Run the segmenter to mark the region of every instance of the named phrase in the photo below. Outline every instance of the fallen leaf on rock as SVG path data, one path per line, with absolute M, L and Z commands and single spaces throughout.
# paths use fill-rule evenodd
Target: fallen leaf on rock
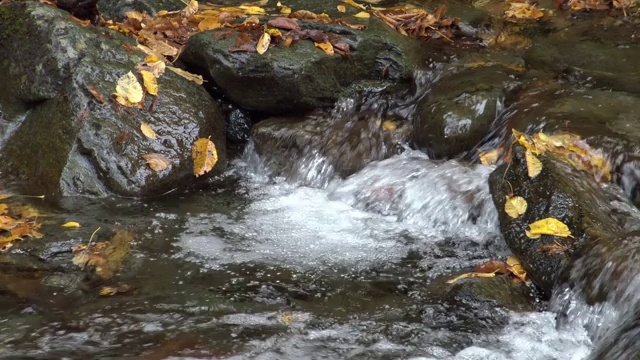
M 151 126 L 146 123 L 142 123 L 140 126 L 140 128 L 142 132 L 146 137 L 151 139 L 156 140 L 157 138 L 155 131 L 151 128 Z
M 270 44 L 271 39 L 270 35 L 266 32 L 264 32 L 258 41 L 257 45 L 256 46 L 256 51 L 261 55 L 265 53 L 268 49 Z
M 370 18 L 370 14 L 368 12 L 364 11 L 362 11 L 352 16 L 359 18 Z
M 525 213 L 527 208 L 527 203 L 525 199 L 519 196 L 507 196 L 505 204 L 505 212 L 512 218 L 517 218 L 521 215 Z
M 199 6 L 198 2 L 195 0 L 191 0 L 187 5 L 182 11 L 185 17 L 190 17 L 194 15 L 194 14 L 198 12 Z
M 476 273 L 485 273 L 504 274 L 508 273 L 508 264 L 504 262 L 497 260 L 491 260 L 484 263 L 477 265 L 474 269 Z
M 62 227 L 71 228 L 79 228 L 81 225 L 77 222 L 75 222 L 71 221 L 73 222 L 68 222 L 61 225 Z
M 565 246 L 554 240 L 554 242 L 552 243 L 546 244 L 537 249 L 537 252 L 545 252 L 549 254 L 550 255 L 562 254 L 568 251 L 570 249 L 566 246 Z
M 203 85 L 204 81 L 203 77 L 200 75 L 193 74 L 184 70 L 171 66 L 169 66 L 166 68 L 177 74 L 199 85 Z
M 219 19 L 214 17 L 208 17 L 200 21 L 198 25 L 198 29 L 201 31 L 211 30 L 219 28 L 222 26 Z
M 539 175 L 542 169 L 542 164 L 540 160 L 535 156 L 531 150 L 527 149 L 525 153 L 525 159 L 527 167 L 528 176 L 531 178 L 535 178 L 538 174 Z
M 165 56 L 176 56 L 178 53 L 178 49 L 170 45 L 163 41 L 158 40 L 154 37 L 144 37 L 146 46 L 151 49 L 153 53 L 158 54 Z
M 390 120 L 386 120 L 382 122 L 382 129 L 386 131 L 392 131 L 397 129 L 397 125 L 394 121 Z
M 357 3 L 353 0 L 343 0 L 343 2 L 353 7 L 360 8 L 358 9 L 366 10 L 366 6 Z
M 194 175 L 197 177 L 203 175 L 208 172 L 214 167 L 217 162 L 218 158 L 216 148 L 214 143 L 210 139 L 206 138 L 200 138 L 193 143 L 192 148 L 192 157 L 194 164 Z
M 166 66 L 165 62 L 163 61 L 155 61 L 149 62 L 145 61 L 136 65 L 136 69 L 140 71 L 147 71 L 153 74 L 156 78 L 160 77 L 164 73 Z M 151 94 L 154 95 L 156 94 Z
M 528 237 L 533 239 L 538 238 L 542 235 L 549 235 L 563 237 L 572 237 L 569 229 L 567 225 L 558 220 L 554 218 L 550 217 L 537 221 L 533 223 L 529 224 L 529 230 L 525 230 L 525 232 Z
M 480 152 L 479 157 L 481 164 L 486 165 L 492 165 L 496 164 L 499 158 L 501 151 L 501 149 L 493 149 L 495 150 L 491 150 Z
M 509 4 L 509 9 L 505 13 L 506 16 L 520 20 L 536 20 L 544 16 L 544 11 L 537 8 L 536 4 L 532 4 L 519 2 L 513 2 Z
M 292 11 L 293 10 L 289 7 L 284 5 L 282 7 L 281 5 L 280 13 L 286 15 L 290 14 Z
M 337 8 L 338 11 L 342 13 L 345 13 L 346 11 L 346 7 L 343 5 L 338 5 Z
M 334 54 L 334 49 L 332 44 L 328 42 L 319 43 L 315 42 L 314 41 L 314 45 L 322 50 L 327 54 L 331 56 L 335 55 Z
M 89 85 L 88 88 L 89 91 L 100 104 L 104 103 L 105 101 L 103 96 L 99 89 L 94 85 Z
M 239 6 L 240 9 L 244 10 L 244 13 L 248 15 L 266 15 L 266 11 L 262 8 L 258 6 Z
M 141 74 L 143 78 L 143 82 L 144 86 L 148 93 L 152 95 L 157 96 L 158 92 L 158 86 L 156 77 L 152 72 L 145 70 L 141 70 L 140 73 Z
M 282 34 L 279 29 L 268 28 L 265 32 L 269 34 L 272 38 L 282 37 Z
M 131 107 L 135 106 L 143 99 L 143 94 L 142 87 L 133 73 L 130 70 L 128 73 L 119 78 L 114 95 L 117 102 L 124 106 Z
M 271 27 L 287 30 L 300 30 L 300 27 L 297 20 L 292 18 L 281 17 L 277 17 L 277 18 L 267 21 L 267 25 Z
M 8 210 L 8 205 L 4 204 L 0 204 L 0 215 L 4 215 L 7 214 Z
M 513 256 L 509 256 L 506 262 L 508 266 L 507 269 L 515 276 L 521 280 L 521 281 L 526 282 L 526 276 L 527 274 L 517 258 Z
M 171 160 L 160 154 L 154 153 L 150 154 L 141 155 L 146 161 L 150 168 L 155 171 L 160 171 L 164 170 L 168 167 L 171 162 Z
M 452 284 L 462 279 L 467 278 L 484 277 L 482 278 L 491 277 L 495 277 L 496 273 L 495 272 L 489 273 L 469 272 L 471 273 L 466 273 L 462 274 L 455 278 L 447 281 L 446 283 L 448 284 Z

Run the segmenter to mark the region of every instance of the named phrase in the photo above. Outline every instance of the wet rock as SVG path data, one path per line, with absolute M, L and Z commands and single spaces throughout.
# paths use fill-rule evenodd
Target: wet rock
M 272 47 L 263 55 L 253 52 L 230 52 L 236 41 L 237 33 L 232 33 L 230 38 L 218 40 L 213 37 L 230 30 L 225 29 L 202 32 L 190 38 L 181 55 L 181 60 L 190 66 L 208 74 L 220 91 L 232 101 L 246 109 L 274 113 L 299 112 L 332 105 L 347 86 L 359 80 L 388 79 L 400 82 L 407 82 L 411 79 L 414 65 L 418 64 L 420 43 L 401 35 L 377 19 L 371 18 L 365 31 L 353 30 L 339 25 L 299 22 L 302 30 L 319 30 L 340 35 L 350 45 L 351 53 L 348 57 L 329 56 L 314 46 L 312 41 L 301 39 L 288 48 L 281 46 Z
M 252 123 L 251 119 L 248 113 L 241 109 L 236 108 L 232 110 L 227 114 L 226 119 L 226 137 L 229 142 L 239 144 L 244 143 L 249 140 Z
M 514 147 L 513 163 L 499 166 L 490 176 L 489 181 L 493 200 L 498 210 L 501 230 L 507 244 L 521 262 L 529 277 L 546 295 L 550 294 L 554 286 L 567 274 L 568 266 L 583 255 L 585 250 L 592 247 L 599 242 L 619 243 L 616 237 L 624 231 L 623 225 L 629 223 L 623 218 L 637 215 L 632 213 L 620 216 L 604 190 L 589 174 L 576 170 L 568 164 L 547 156 L 540 156 L 543 165 L 541 173 L 533 179 L 528 176 L 523 150 L 519 145 Z M 543 235 L 537 239 L 531 239 L 524 234 L 530 223 L 549 217 L 554 217 L 568 226 L 573 238 L 565 238 Z M 506 197 L 511 194 L 523 197 L 528 203 L 527 211 L 515 220 L 504 212 Z M 566 252 L 559 254 L 550 254 L 540 249 L 542 245 L 555 243 L 555 241 L 568 248 Z
M 329 175 L 335 173 L 344 177 L 352 174 L 361 169 L 369 162 L 383 159 L 397 152 L 396 145 L 406 138 L 406 128 L 399 127 L 393 130 L 385 130 L 382 125 L 374 120 L 359 119 L 345 120 L 332 118 L 326 114 L 303 117 L 276 117 L 265 120 L 255 125 L 252 131 L 252 136 L 256 151 L 266 165 L 274 174 L 286 177 L 295 181 L 314 181 L 315 179 L 326 180 L 327 176 L 317 177 L 316 175 Z
M 509 89 L 515 86 L 515 80 L 511 78 L 507 69 L 501 66 L 492 66 L 488 67 L 471 68 L 442 77 L 429 93 L 418 104 L 413 137 L 416 146 L 424 150 L 433 158 L 449 158 L 471 149 L 483 139 L 489 131 L 491 125 L 503 108 L 505 99 Z
M 226 156 L 223 117 L 218 107 L 204 89 L 169 71 L 159 78 L 160 93 L 157 99 L 147 95 L 144 108 L 123 108 L 109 99 L 119 77 L 135 69 L 135 64 L 145 58 L 143 53 L 127 53 L 122 46 L 133 42 L 108 29 L 81 26 L 67 19 L 68 13 L 36 2 L 8 4 L 0 9 L 0 46 L 1 52 L 14 55 L 0 59 L 0 108 L 8 120 L 0 125 L 1 138 L 7 141 L 1 151 L 3 175 L 20 178 L 24 193 L 63 196 L 82 195 L 102 197 L 113 194 L 129 196 L 151 196 L 194 183 L 190 146 L 196 138 L 210 136 L 218 151 L 219 161 L 212 173 L 219 173 L 226 168 Z M 168 168 L 157 172 L 150 169 L 141 155 L 159 153 L 172 160 Z M 148 123 L 158 135 L 158 140 L 147 139 L 140 131 L 140 123 Z M 102 103 L 88 91 L 92 87 L 99 90 L 106 101 Z
M 155 16 L 157 12 L 161 10 L 174 11 L 183 9 L 186 4 L 179 0 L 100 0 L 98 4 L 98 8 L 101 14 L 107 19 L 121 20 L 126 17 L 126 12 L 134 11 L 145 12 L 153 16 Z
M 538 44 L 530 47 L 525 57 L 529 66 L 542 70 L 550 70 L 571 82 L 590 84 L 600 88 L 604 88 L 635 93 L 640 93 L 640 84 L 637 80 L 640 74 L 636 65 L 640 57 L 640 47 L 635 38 L 638 27 L 637 20 L 631 20 L 632 24 L 613 18 L 594 17 L 589 19 L 582 18 L 568 26 L 561 27 L 546 36 L 540 36 L 533 40 Z
M 91 20 L 92 24 L 97 24 L 99 20 L 99 16 L 98 12 L 97 5 L 98 0 L 54 0 L 54 2 L 58 7 L 66 10 L 76 17 L 83 19 Z

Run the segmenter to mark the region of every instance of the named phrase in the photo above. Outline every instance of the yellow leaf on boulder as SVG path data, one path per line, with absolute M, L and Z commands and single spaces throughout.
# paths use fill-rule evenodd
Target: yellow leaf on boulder
M 199 8 L 198 2 L 195 0 L 191 0 L 188 4 L 182 11 L 185 17 L 190 17 L 197 13 Z
M 334 50 L 333 46 L 330 42 L 326 42 L 320 43 L 314 42 L 314 45 L 322 50 L 327 54 L 331 56 L 335 55 L 334 54 Z
M 154 96 L 158 94 L 158 86 L 156 77 L 152 72 L 145 70 L 141 70 L 140 73 L 142 75 L 143 79 L 143 83 L 145 88 L 149 94 L 154 95 Z
M 292 11 L 290 7 L 286 6 L 282 5 L 284 6 L 281 6 L 280 13 L 286 15 L 290 14 Z
M 486 165 L 493 165 L 497 163 L 501 150 L 499 149 L 495 149 L 493 150 L 483 151 L 483 152 L 479 154 L 479 157 L 481 164 Z
M 266 15 L 266 11 L 262 8 L 257 6 L 240 6 L 239 8 L 244 10 L 244 13 L 248 15 Z
M 192 158 L 194 162 L 194 175 L 197 177 L 203 175 L 208 172 L 214 167 L 217 162 L 218 158 L 216 148 L 214 143 L 210 139 L 206 138 L 200 138 L 193 143 L 192 148 Z
M 265 53 L 268 50 L 271 39 L 270 35 L 266 32 L 264 32 L 258 41 L 256 48 L 256 51 L 261 55 Z
M 346 12 L 346 9 L 344 5 L 338 5 L 337 8 L 338 11 L 342 13 Z
M 68 222 L 60 226 L 70 228 L 77 228 L 81 226 L 78 222 Z
M 519 196 L 507 196 L 505 204 L 505 212 L 511 217 L 515 219 L 526 212 L 527 207 L 527 203 L 525 199 Z
M 542 164 L 540 160 L 535 156 L 531 150 L 527 149 L 525 153 L 525 158 L 527 167 L 528 177 L 533 178 L 540 174 L 540 173 L 542 169 Z
M 527 274 L 517 258 L 513 256 L 509 256 L 506 261 L 507 265 L 507 269 L 515 276 L 521 280 L 521 281 L 526 282 L 526 276 Z
M 130 70 L 128 73 L 119 78 L 114 95 L 119 103 L 125 106 L 131 107 L 135 105 L 142 100 L 143 96 L 142 87 L 133 73 Z M 123 102 L 119 101 L 123 99 Z
M 140 126 L 140 128 L 142 132 L 146 137 L 151 139 L 156 140 L 157 138 L 155 131 L 146 123 L 142 123 Z
M 218 18 L 212 17 L 207 17 L 200 21 L 198 25 L 198 29 L 201 31 L 211 30 L 216 29 L 221 27 L 221 24 Z
M 368 12 L 364 11 L 362 11 L 352 16 L 359 18 L 370 18 L 370 14 Z
M 146 161 L 150 168 L 155 171 L 161 171 L 167 168 L 171 161 L 163 155 L 155 153 L 150 154 L 141 155 Z
M 530 230 L 525 230 L 525 234 L 531 238 L 537 238 L 541 235 L 549 235 L 563 237 L 572 237 L 569 229 L 567 225 L 556 219 L 550 217 L 535 222 L 529 225 Z
M 199 85 L 203 85 L 204 81 L 203 77 L 200 75 L 193 74 L 184 70 L 171 66 L 169 66 L 166 68 L 177 74 Z

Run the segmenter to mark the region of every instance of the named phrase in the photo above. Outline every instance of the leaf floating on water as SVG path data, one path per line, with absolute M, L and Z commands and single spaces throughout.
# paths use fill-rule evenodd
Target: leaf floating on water
M 156 77 L 152 72 L 145 70 L 141 70 L 140 73 L 141 74 L 143 78 L 143 82 L 144 86 L 148 93 L 152 95 L 157 96 L 158 92 L 158 86 Z
M 462 274 L 455 278 L 447 281 L 446 283 L 448 284 L 452 284 L 462 279 L 467 278 L 474 278 L 479 277 L 484 278 L 493 277 L 497 276 L 495 272 L 490 273 L 471 272 Z
M 542 162 L 535 156 L 531 150 L 527 149 L 525 153 L 525 157 L 527 168 L 528 175 L 530 178 L 534 178 L 538 175 L 539 175 L 542 169 Z
M 261 55 L 265 53 L 268 49 L 270 44 L 271 39 L 270 35 L 266 32 L 264 32 L 258 41 L 257 45 L 256 46 L 256 51 Z
M 146 161 L 150 168 L 155 171 L 160 171 L 164 170 L 168 167 L 171 162 L 171 160 L 160 154 L 154 153 L 150 154 L 141 155 Z
M 77 222 L 68 222 L 60 226 L 70 228 L 79 228 L 81 225 Z
M 79 246 L 73 254 L 72 263 L 84 269 L 87 266 L 92 266 L 99 277 L 103 279 L 108 279 L 114 276 L 121 268 L 125 259 L 130 253 L 130 243 L 133 239 L 132 234 L 124 230 L 118 230 L 109 242 L 98 242 L 83 250 Z
M 314 41 L 314 45 L 322 50 L 327 54 L 331 56 L 335 55 L 334 54 L 334 49 L 332 44 L 328 42 L 319 43 L 315 42 Z
M 199 85 L 203 85 L 204 81 L 203 77 L 200 75 L 193 74 L 181 69 L 172 66 L 168 66 L 167 68 L 177 74 Z
M 116 92 L 113 94 L 118 102 L 124 106 L 131 107 L 135 106 L 142 100 L 143 96 L 143 91 L 141 86 L 134 74 L 130 70 L 128 73 L 119 78 L 116 88 Z
M 216 148 L 214 143 L 210 139 L 206 138 L 200 138 L 193 143 L 192 148 L 192 156 L 194 163 L 194 175 L 197 177 L 203 175 L 208 172 L 214 167 L 218 160 Z
M 539 237 L 542 235 L 549 235 L 563 237 L 572 237 L 569 229 L 567 225 L 556 219 L 550 217 L 535 222 L 529 225 L 530 230 L 524 230 L 527 236 L 534 239 Z
M 359 18 L 370 18 L 370 14 L 368 12 L 364 11 L 362 11 L 352 16 Z
M 525 199 L 519 196 L 507 196 L 505 204 L 505 212 L 512 218 L 517 218 L 526 212 L 527 208 L 527 203 Z
M 156 140 L 157 138 L 155 131 L 146 123 L 142 123 L 140 126 L 140 128 L 142 132 L 146 137 L 151 139 Z
M 479 157 L 481 164 L 486 165 L 493 165 L 497 163 L 501 150 L 502 149 L 493 149 L 495 150 L 491 150 L 485 151 L 479 154 Z

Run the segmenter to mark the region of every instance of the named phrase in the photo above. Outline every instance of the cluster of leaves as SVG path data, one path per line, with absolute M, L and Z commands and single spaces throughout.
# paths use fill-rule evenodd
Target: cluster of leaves
M 123 230 L 116 232 L 110 241 L 101 241 L 91 245 L 92 238 L 100 228 L 93 233 L 88 246 L 77 246 L 72 248 L 73 257 L 71 262 L 81 268 L 92 267 L 98 277 L 102 279 L 110 279 L 119 271 L 130 252 L 131 245 L 130 244 L 133 239 L 133 235 L 127 231 Z
M 524 2 L 512 2 L 507 5 L 509 5 L 509 9 L 505 11 L 505 16 L 510 19 L 516 21 L 534 21 L 544 17 L 545 13 L 545 9 L 541 9 L 536 6 L 538 5 L 534 3 Z
M 611 9 L 622 10 L 626 17 L 628 9 L 636 8 L 639 4 L 638 0 L 558 0 L 554 3 L 561 9 L 570 9 L 574 11 L 591 10 L 609 10 Z
M 410 36 L 424 39 L 441 37 L 450 41 L 460 30 L 458 23 L 460 19 L 445 17 L 446 6 L 440 6 L 432 14 L 423 9 L 403 7 L 398 7 L 386 9 L 373 10 L 373 14 L 405 36 Z
M 480 277 L 486 278 L 487 277 L 494 277 L 497 275 L 507 275 L 518 281 L 526 282 L 526 271 L 525 271 L 517 258 L 513 256 L 509 256 L 505 262 L 497 260 L 491 260 L 476 266 L 474 272 L 464 273 L 453 279 L 447 281 L 448 285 L 465 278 Z
M 39 230 L 42 224 L 37 221 L 40 214 L 33 208 L 29 206 L 10 206 L 5 203 L 0 203 L 0 252 L 4 252 L 11 248 L 14 242 L 20 240 L 27 238 L 33 238 L 38 239 L 44 236 Z M 0 200 L 8 199 L 12 195 L 6 194 L 0 194 Z

